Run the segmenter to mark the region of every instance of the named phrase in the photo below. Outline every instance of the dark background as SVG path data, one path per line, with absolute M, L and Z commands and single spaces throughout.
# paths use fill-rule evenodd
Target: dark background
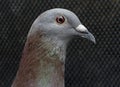
M 10 87 L 14 78 L 16 74 L 22 53 L 22 52 L 25 42 L 27 34 L 33 22 L 39 14 L 49 9 L 59 7 L 68 9 L 76 13 L 80 19 L 83 24 L 88 28 L 90 32 L 94 34 L 95 38 L 96 38 L 97 44 L 94 44 L 85 39 L 77 40 L 72 40 L 69 45 L 67 51 L 66 65 L 65 78 L 65 83 L 66 87 L 120 87 L 120 0 L 0 0 L 0 87 Z

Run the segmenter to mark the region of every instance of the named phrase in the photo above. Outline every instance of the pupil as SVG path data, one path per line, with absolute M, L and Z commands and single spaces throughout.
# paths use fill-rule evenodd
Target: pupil
M 58 19 L 60 20 L 58 21 L 63 22 L 63 19 L 61 18 Z

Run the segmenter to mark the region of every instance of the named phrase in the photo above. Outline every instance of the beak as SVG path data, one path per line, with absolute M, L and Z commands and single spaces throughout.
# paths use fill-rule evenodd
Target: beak
M 91 41 L 96 44 L 96 41 L 94 36 L 92 36 L 94 35 L 90 33 L 84 25 L 80 24 L 76 29 L 76 30 L 78 33 L 78 35 Z

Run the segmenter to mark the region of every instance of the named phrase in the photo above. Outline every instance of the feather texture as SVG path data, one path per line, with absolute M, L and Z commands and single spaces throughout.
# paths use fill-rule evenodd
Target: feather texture
M 18 72 L 15 80 L 12 87 L 64 87 L 64 63 L 59 60 L 58 56 L 51 56 L 55 58 L 52 58 L 48 55 L 49 53 L 48 49 L 51 48 L 47 46 L 47 43 L 44 43 L 42 39 L 43 35 L 41 32 L 37 31 L 36 33 L 31 36 L 29 36 L 26 42 L 24 49 L 22 58 Z

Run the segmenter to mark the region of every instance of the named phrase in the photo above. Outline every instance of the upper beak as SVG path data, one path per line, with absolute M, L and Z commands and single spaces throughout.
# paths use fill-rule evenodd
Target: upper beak
M 90 33 L 84 25 L 80 24 L 76 29 L 76 30 L 79 34 L 77 35 L 81 35 L 80 36 L 85 38 L 93 42 L 94 43 L 96 43 L 95 36 L 94 38 L 93 34 Z

